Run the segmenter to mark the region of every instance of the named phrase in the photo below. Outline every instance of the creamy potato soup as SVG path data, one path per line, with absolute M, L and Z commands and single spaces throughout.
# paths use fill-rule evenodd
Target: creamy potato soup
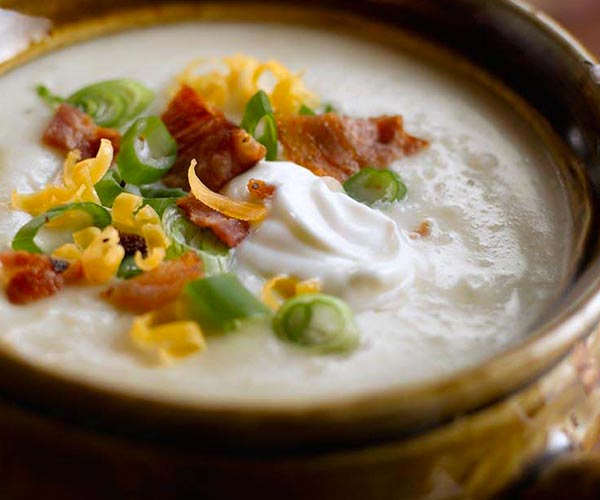
M 0 248 L 3 252 L 5 294 L 0 296 L 0 346 L 25 360 L 83 381 L 168 400 L 274 404 L 341 398 L 441 377 L 483 361 L 521 341 L 555 296 L 566 273 L 570 254 L 571 217 L 566 196 L 548 148 L 513 107 L 484 88 L 408 50 L 404 52 L 349 35 L 274 24 L 192 23 L 132 31 L 89 41 L 53 53 L 0 77 Z M 88 203 L 80 212 L 57 210 L 66 203 Z M 99 95 L 117 110 L 89 107 Z M 208 109 L 210 117 L 189 111 L 189 106 Z M 66 124 L 78 121 L 86 126 L 73 132 Z M 40 232 L 30 224 L 15 236 L 36 215 Z M 210 131 L 196 125 L 212 119 Z M 10 246 L 22 251 L 19 262 Z

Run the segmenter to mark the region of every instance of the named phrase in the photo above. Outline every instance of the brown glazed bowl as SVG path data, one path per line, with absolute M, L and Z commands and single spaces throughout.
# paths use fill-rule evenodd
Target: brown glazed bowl
M 16 37 L 0 31 L 0 75 L 61 46 L 121 29 L 184 20 L 263 20 L 312 25 L 377 39 L 380 43 L 417 50 L 491 87 L 526 117 L 564 159 L 563 179 L 569 192 L 575 224 L 575 254 L 569 281 L 525 342 L 479 366 L 442 380 L 327 403 L 246 408 L 168 404 L 86 384 L 31 366 L 7 353 L 0 353 L 0 499 L 99 499 L 194 498 L 426 499 L 507 497 L 548 498 L 547 487 L 557 496 L 566 480 L 580 498 L 600 498 L 598 463 L 593 455 L 578 456 L 565 466 L 565 453 L 590 451 L 599 434 L 600 329 L 600 243 L 596 229 L 600 192 L 600 75 L 591 56 L 550 19 L 518 0 L 305 0 L 300 7 L 293 1 L 233 2 L 168 2 L 133 0 L 0 0 L 0 7 L 48 19 L 32 22 L 32 31 L 48 33 L 40 37 L 26 30 Z M 587 490 L 575 488 L 585 480 Z

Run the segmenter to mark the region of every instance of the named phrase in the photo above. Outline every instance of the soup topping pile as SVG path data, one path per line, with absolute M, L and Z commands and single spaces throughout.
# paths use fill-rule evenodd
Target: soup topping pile
M 41 85 L 37 94 L 56 111 L 42 137 L 44 143 L 66 155 L 60 179 L 35 193 L 13 193 L 13 207 L 34 217 L 15 236 L 11 251 L 0 254 L 7 299 L 16 304 L 26 304 L 58 293 L 66 286 L 101 285 L 100 297 L 122 310 L 135 314 L 129 335 L 135 345 L 167 362 L 205 349 L 205 336 L 236 330 L 243 322 L 267 320 L 279 338 L 314 353 L 344 353 L 359 344 L 359 332 L 351 312 L 392 300 L 410 284 L 414 266 L 398 228 L 385 214 L 386 205 L 402 201 L 408 189 L 389 165 L 426 147 L 427 142 L 405 133 L 401 116 L 357 118 L 340 115 L 305 88 L 301 78 L 276 61 L 262 62 L 241 55 L 223 59 L 223 69 L 199 70 L 204 61 L 194 62 L 177 77 L 170 102 L 161 116 L 144 115 L 155 95 L 138 81 L 126 79 L 94 83 L 63 99 Z M 261 293 L 254 293 L 234 271 L 238 262 L 262 275 Z M 35 241 L 40 231 L 68 232 L 69 242 L 49 249 Z M 426 237 L 429 228 L 423 227 L 410 237 Z

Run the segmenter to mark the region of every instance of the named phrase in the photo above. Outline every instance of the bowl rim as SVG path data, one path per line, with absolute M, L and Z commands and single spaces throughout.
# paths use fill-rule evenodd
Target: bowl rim
M 91 405 L 100 402 L 119 402 L 114 412 L 107 411 L 107 419 L 119 419 L 122 412 L 132 411 L 136 414 L 144 414 L 151 409 L 161 415 L 159 422 L 184 420 L 194 426 L 223 419 L 225 423 L 244 426 L 245 418 L 263 428 L 276 421 L 301 423 L 315 420 L 335 425 L 341 422 L 392 421 L 395 429 L 404 429 L 410 434 L 448 420 L 459 414 L 472 412 L 515 392 L 536 380 L 563 359 L 575 345 L 590 333 L 600 317 L 600 261 L 590 269 L 587 283 L 579 282 L 574 287 L 581 293 L 548 322 L 534 329 L 526 339 L 491 358 L 442 378 L 408 385 L 400 384 L 372 391 L 367 394 L 350 395 L 325 401 L 321 398 L 310 401 L 281 401 L 274 405 L 201 401 L 178 401 L 154 398 L 95 382 L 83 380 L 32 363 L 4 348 L 0 350 L 0 381 L 8 375 L 18 380 L 12 388 L 1 382 L 0 389 L 7 390 L 12 398 L 23 399 L 34 408 L 38 407 L 31 397 L 50 401 L 55 394 L 54 409 L 66 404 L 71 409 L 78 405 L 73 399 L 87 401 Z M 106 23 L 106 18 L 79 23 L 69 23 L 55 32 L 49 42 L 36 45 L 0 66 L 0 77 L 7 71 L 32 59 L 63 47 L 69 40 L 61 38 L 68 29 L 80 30 L 73 41 L 79 42 L 116 31 L 122 31 L 140 24 L 145 26 L 162 24 L 159 19 L 146 23 L 140 18 L 113 25 L 109 30 L 102 30 L 96 23 Z M 521 0 L 494 0 L 510 10 L 511 14 L 525 20 L 539 30 L 544 31 L 567 49 L 570 55 L 582 64 L 596 64 L 595 58 L 560 25 Z M 124 10 L 108 17 L 124 21 Z M 286 3 L 285 9 L 297 10 Z M 135 8 L 130 14 L 140 14 Z M 56 415 L 64 415 L 57 409 Z

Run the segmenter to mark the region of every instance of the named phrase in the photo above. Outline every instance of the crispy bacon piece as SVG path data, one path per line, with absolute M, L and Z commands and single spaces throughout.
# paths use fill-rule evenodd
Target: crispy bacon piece
M 248 222 L 229 217 L 218 212 L 209 207 L 197 199 L 192 194 L 182 198 L 177 201 L 177 205 L 183 210 L 190 221 L 201 228 L 207 228 L 211 229 L 216 237 L 231 248 L 235 247 L 244 240 L 249 233 L 249 226 Z
M 286 158 L 307 168 L 317 175 L 333 177 L 342 182 L 364 167 L 386 168 L 395 160 L 415 153 L 427 146 L 428 142 L 411 136 L 404 131 L 402 116 L 384 116 L 373 118 L 351 118 L 332 113 L 320 115 L 303 115 L 286 117 L 279 120 L 278 125 L 279 138 L 285 150 Z
M 264 200 L 272 197 L 275 193 L 276 187 L 261 180 L 257 179 L 251 178 L 247 185 L 247 189 L 251 195 L 258 199 Z
M 432 229 L 432 225 L 431 221 L 425 220 L 415 229 L 409 234 L 410 239 L 415 239 L 424 238 L 430 236 Z
M 178 144 L 178 155 L 174 166 L 162 180 L 168 186 L 189 189 L 187 174 L 191 160 L 197 160 L 196 172 L 201 181 L 214 191 L 218 191 L 233 178 L 249 169 L 265 156 L 266 148 L 245 131 L 225 118 L 222 112 L 209 105 L 190 87 L 182 86 L 161 118 Z
M 26 304 L 55 294 L 63 289 L 67 280 L 65 274 L 69 271 L 70 265 L 64 261 L 59 261 L 42 254 L 35 254 L 22 251 L 8 251 L 0 254 L 0 263 L 2 264 L 3 276 L 6 288 L 6 294 L 10 302 L 14 304 Z
M 189 281 L 202 277 L 203 273 L 203 264 L 199 257 L 192 252 L 188 252 L 178 259 L 164 262 L 157 268 L 128 280 L 106 290 L 103 295 L 108 301 L 119 308 L 140 314 L 156 310 L 177 298 Z
M 84 112 L 64 102 L 57 110 L 53 118 L 44 133 L 43 140 L 46 144 L 65 152 L 76 149 L 80 151 L 82 159 L 94 157 L 98 151 L 101 139 L 109 139 L 112 143 L 116 155 L 120 145 L 120 134 L 117 130 L 99 127 L 94 123 L 91 117 Z
M 68 267 L 62 274 L 67 285 L 74 284 L 82 281 L 85 277 L 83 269 L 82 261 L 76 261 L 68 264 Z

